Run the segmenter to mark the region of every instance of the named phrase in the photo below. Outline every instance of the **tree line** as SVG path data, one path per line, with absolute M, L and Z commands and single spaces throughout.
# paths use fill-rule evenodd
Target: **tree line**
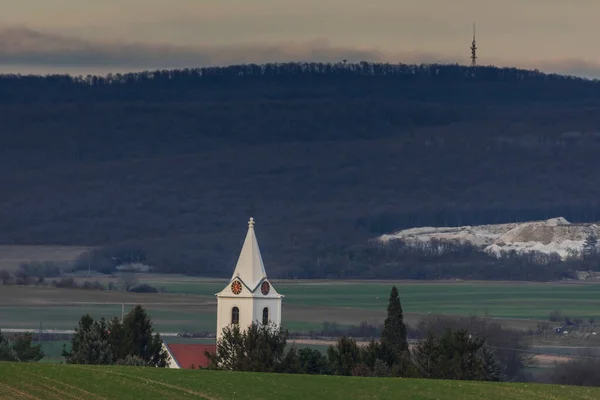
M 458 84 L 475 98 L 482 98 L 475 88 L 479 85 L 489 83 L 508 85 L 503 88 L 504 97 L 514 99 L 542 98 L 550 94 L 561 94 L 554 101 L 565 102 L 567 94 L 580 100 L 584 98 L 597 100 L 597 82 L 578 77 L 543 73 L 539 71 L 489 66 L 472 67 L 455 64 L 400 64 L 366 62 L 350 63 L 289 62 L 287 63 L 247 64 L 218 67 L 204 67 L 169 70 L 159 70 L 101 76 L 46 75 L 42 76 L 13 74 L 0 76 L 0 102 L 14 101 L 21 102 L 56 101 L 94 101 L 146 99 L 155 101 L 178 100 L 205 100 L 223 95 L 226 91 L 239 92 L 239 84 L 258 90 L 251 96 L 269 97 L 273 95 L 284 98 L 296 95 L 313 96 L 319 97 L 323 95 L 323 88 L 327 86 L 339 96 L 345 96 L 348 92 L 361 93 L 363 84 L 376 85 L 388 96 L 422 99 L 434 96 L 452 97 L 448 85 Z M 267 83 L 285 84 L 296 93 L 285 93 L 268 89 Z M 410 90 L 401 94 L 396 91 L 400 86 Z M 460 101 L 473 102 L 474 98 L 462 97 Z
M 226 327 L 214 353 L 206 353 L 211 360 L 210 369 L 245 371 L 374 377 L 404 377 L 437 379 L 495 381 L 533 381 L 556 384 L 594 386 L 600 385 L 597 354 L 588 354 L 555 366 L 536 377 L 527 372 L 528 367 L 536 366 L 534 354 L 526 337 L 520 332 L 505 328 L 496 322 L 474 316 L 456 318 L 448 316 L 429 316 L 421 320 L 415 330 L 423 337 L 410 349 L 407 340 L 407 327 L 404 323 L 402 309 L 398 293 L 395 286 L 390 293 L 387 314 L 379 341 L 373 339 L 366 345 L 358 345 L 355 339 L 348 336 L 340 336 L 335 345 L 331 345 L 325 354 L 315 349 L 305 348 L 297 349 L 294 344 L 286 351 L 289 332 L 271 323 L 266 325 L 253 323 L 246 331 L 241 331 L 238 326 Z
M 430 321 L 427 335 L 411 351 L 407 338 L 407 328 L 403 321 L 403 313 L 397 289 L 393 286 L 390 295 L 387 313 L 379 341 L 373 339 L 367 346 L 359 346 L 355 340 L 347 336 L 340 337 L 335 345 L 331 345 L 325 354 L 313 349 L 297 349 L 294 344 L 286 352 L 286 344 L 290 333 L 273 323 L 263 324 L 253 323 L 248 329 L 242 330 L 236 325 L 224 328 L 222 338 L 218 340 L 215 353 L 205 353 L 211 360 L 210 368 L 226 370 L 268 372 L 388 377 L 413 377 L 439 379 L 477 380 L 498 381 L 514 379 L 522 373 L 527 358 L 517 351 L 507 358 L 505 354 L 498 353 L 489 345 L 484 332 L 475 330 L 469 331 L 464 328 L 453 329 L 451 325 L 445 325 L 440 333 L 432 327 L 443 327 Z M 520 346 L 515 341 L 512 346 Z
M 526 369 L 536 364 L 525 333 L 508 329 L 491 320 L 474 316 L 456 317 L 438 315 L 423 317 L 416 327 L 409 328 L 404 322 L 402 307 L 397 289 L 393 287 L 388 301 L 387 314 L 382 327 L 378 331 L 379 339 L 372 338 L 368 344 L 360 345 L 351 336 L 343 335 L 323 353 L 315 349 L 289 346 L 290 333 L 271 322 L 267 324 L 255 323 L 242 331 L 238 325 L 226 327 L 214 353 L 206 352 L 210 362 L 209 369 L 370 377 L 410 377 L 415 378 L 492 381 L 538 381 L 547 383 L 591 386 L 600 385 L 600 376 L 595 367 L 599 361 L 596 354 L 577 356 L 571 361 L 558 365 L 535 379 Z M 141 367 L 167 367 L 169 356 L 163 348 L 161 336 L 155 331 L 150 317 L 139 304 L 127 314 L 122 321 L 116 318 L 95 320 L 89 315 L 82 316 L 71 339 L 70 349 L 64 346 L 62 354 L 67 364 L 123 365 Z M 33 336 L 29 333 L 15 335 L 10 341 L 0 333 L 0 361 L 21 362 L 38 362 L 45 356 L 39 344 L 33 344 Z M 409 329 L 420 338 L 413 346 L 408 343 Z M 374 333 L 373 329 L 364 326 L 356 332 Z M 328 327 L 336 333 L 335 327 Z

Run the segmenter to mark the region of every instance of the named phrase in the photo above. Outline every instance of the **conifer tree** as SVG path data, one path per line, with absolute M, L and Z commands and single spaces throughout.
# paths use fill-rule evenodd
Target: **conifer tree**
M 390 355 L 387 361 L 390 367 L 395 364 L 400 362 L 404 358 L 408 351 L 408 347 L 406 327 L 403 321 L 403 312 L 397 288 L 394 286 L 391 291 L 388 304 L 387 316 L 384 322 L 384 326 L 381 337 L 381 345 Z
M 66 359 L 66 363 L 77 364 L 102 364 L 104 365 L 113 363 L 113 353 L 107 339 L 107 335 L 104 318 L 99 322 L 95 321 L 88 315 L 82 317 L 75 335 L 72 339 L 72 348 L 70 352 L 63 351 L 63 355 Z
M 304 374 L 329 374 L 331 373 L 329 364 L 326 356 L 323 355 L 322 352 L 316 349 L 307 348 L 303 348 L 298 351 L 298 355 L 300 363 L 300 368 L 297 372 Z
M 62 356 L 66 358 L 67 362 L 71 362 L 68 360 L 73 360 L 73 355 L 77 353 L 84 340 L 85 334 L 91 330 L 94 322 L 93 318 L 88 314 L 86 314 L 79 319 L 78 325 L 75 329 L 75 332 L 71 340 L 71 351 L 67 353 L 65 345 L 63 347 Z
M 144 361 L 145 365 L 160 367 L 166 367 L 168 360 L 168 354 L 162 347 L 162 340 L 159 334 L 154 332 L 153 326 L 150 317 L 142 307 L 138 305 L 125 316 L 123 323 L 115 317 L 109 323 L 103 318 L 99 321 L 94 321 L 92 317 L 88 315 L 82 316 L 71 342 L 72 346 L 70 353 L 63 349 L 63 355 L 68 363 L 85 364 L 111 364 L 124 362 L 127 357 L 131 360 L 135 357 Z
M 84 334 L 84 338 L 78 350 L 74 355 L 73 362 L 79 364 L 109 365 L 113 363 L 113 355 L 111 347 L 106 338 L 106 334 L 102 330 L 101 323 L 95 322 L 92 328 Z
M 281 368 L 291 370 L 295 366 L 295 348 L 286 361 L 285 358 L 285 348 L 288 336 L 288 332 L 272 322 L 265 324 L 253 322 L 246 330 L 242 331 L 237 324 L 223 328 L 222 337 L 218 340 L 215 354 L 205 353 L 211 361 L 211 368 L 236 371 L 269 372 L 276 372 Z
M 484 367 L 485 380 L 490 381 L 501 381 L 505 380 L 505 374 L 506 366 L 502 364 L 497 360 L 495 355 L 492 349 L 486 344 L 481 350 L 481 354 L 482 360 Z
M 426 378 L 432 378 L 437 376 L 437 366 L 440 361 L 439 344 L 434 334 L 430 331 L 425 339 L 421 340 L 417 345 L 413 353 L 415 364 L 421 377 Z
M 355 340 L 344 336 L 339 338 L 335 346 L 333 345 L 328 348 L 327 354 L 329 363 L 334 374 L 348 376 L 352 375 L 356 366 L 360 363 L 361 359 L 360 350 Z
M 5 338 L 3 336 L 1 330 L 0 333 L 0 361 L 16 361 L 16 359 L 10 345 L 9 341 Z
M 37 344 L 38 345 L 32 345 L 33 335 L 30 333 L 17 334 L 12 342 L 12 346 L 13 353 L 17 360 L 21 362 L 35 362 L 39 361 L 44 357 L 44 353 L 41 349 L 41 345 Z

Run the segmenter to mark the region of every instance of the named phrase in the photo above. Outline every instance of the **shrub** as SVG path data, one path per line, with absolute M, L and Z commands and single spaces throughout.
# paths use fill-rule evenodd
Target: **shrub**
M 92 290 L 104 290 L 104 287 L 97 281 L 92 282 L 86 281 L 82 284 L 81 288 L 83 289 Z
M 77 284 L 72 277 L 66 277 L 64 278 L 59 279 L 61 280 L 55 281 L 53 282 L 55 287 L 60 288 L 77 288 L 78 286 Z
M 159 291 L 158 289 L 150 285 L 146 284 L 140 284 L 142 285 L 135 286 L 129 289 L 129 292 L 142 293 L 158 293 Z
M 10 285 L 14 283 L 12 275 L 7 271 L 3 270 L 0 270 L 0 283 L 3 285 Z
M 124 359 L 118 360 L 116 364 L 118 365 L 129 366 L 145 366 L 148 364 L 141 357 L 134 355 L 128 354 Z

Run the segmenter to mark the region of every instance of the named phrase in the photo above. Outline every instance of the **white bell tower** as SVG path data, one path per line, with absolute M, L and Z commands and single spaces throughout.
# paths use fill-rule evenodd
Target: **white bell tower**
M 282 296 L 278 293 L 268 281 L 254 229 L 254 219 L 250 217 L 248 230 L 235 270 L 229 283 L 221 292 L 216 294 L 217 300 L 217 341 L 222 335 L 223 328 L 233 324 L 239 325 L 241 330 L 245 330 L 254 321 L 258 323 L 273 322 L 280 326 L 281 322 Z

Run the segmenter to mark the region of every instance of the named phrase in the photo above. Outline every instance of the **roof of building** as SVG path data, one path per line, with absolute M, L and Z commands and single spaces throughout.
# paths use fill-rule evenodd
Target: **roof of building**
M 253 218 L 250 218 L 248 225 L 249 227 L 236 267 L 232 276 L 232 280 L 237 277 L 251 290 L 254 290 L 263 279 L 267 277 L 254 228 L 255 223 Z
M 212 344 L 207 345 L 205 344 L 165 344 L 171 356 L 178 366 L 183 369 L 202 368 L 208 367 L 211 361 L 205 356 L 205 351 L 215 354 L 216 350 L 216 345 Z

